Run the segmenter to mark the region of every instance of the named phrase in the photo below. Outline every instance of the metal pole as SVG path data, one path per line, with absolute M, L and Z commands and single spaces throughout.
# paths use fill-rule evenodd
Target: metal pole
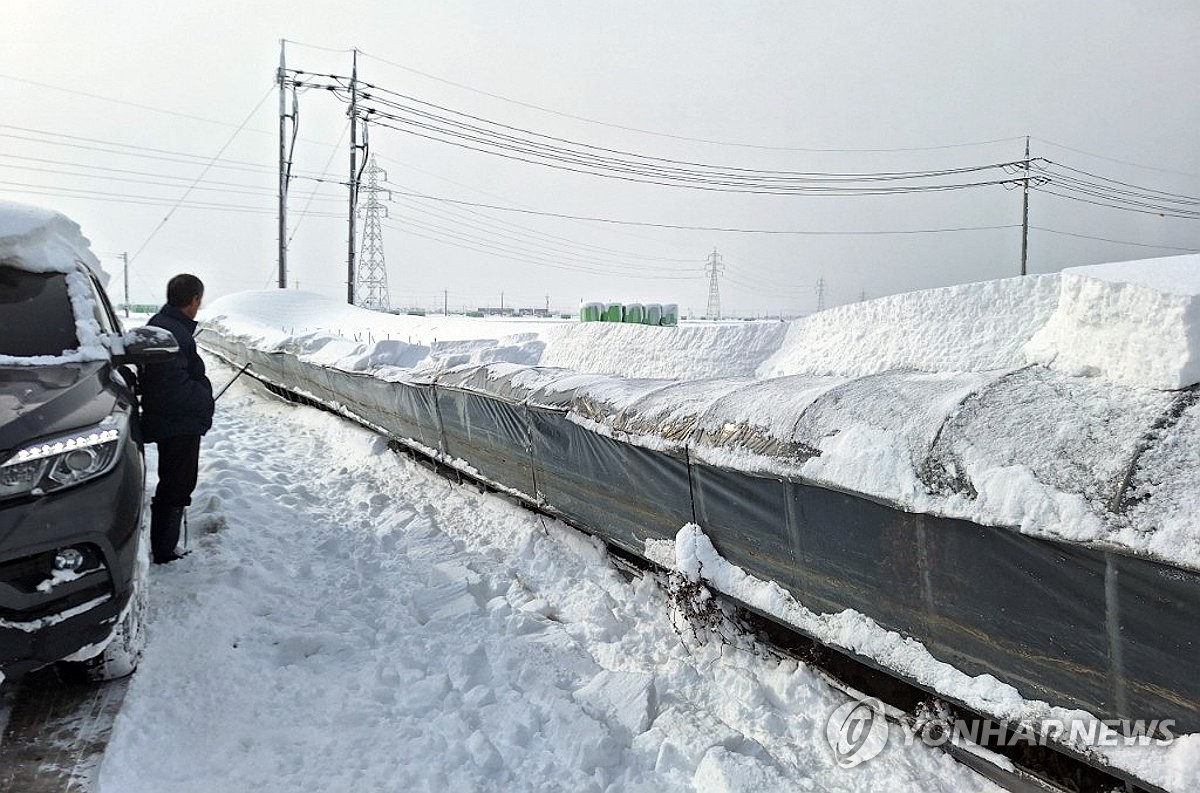
M 285 39 L 280 39 L 280 58 L 277 79 L 279 87 L 279 106 L 278 219 L 278 288 L 287 289 L 287 191 L 288 187 L 286 141 L 286 108 Z
M 358 150 L 357 133 L 357 49 L 354 48 L 350 89 L 350 166 L 348 236 L 347 302 L 352 305 L 355 303 L 356 256 L 356 224 L 358 181 L 357 154 Z
M 1021 265 L 1020 274 L 1023 276 L 1027 274 L 1028 236 L 1029 201 L 1029 181 L 1030 151 L 1029 136 L 1026 135 L 1025 148 L 1023 194 L 1022 246 L 1021 251 Z
M 125 317 L 128 319 L 130 315 L 129 280 L 128 259 L 128 252 L 120 254 L 123 261 L 124 302 L 125 304 Z

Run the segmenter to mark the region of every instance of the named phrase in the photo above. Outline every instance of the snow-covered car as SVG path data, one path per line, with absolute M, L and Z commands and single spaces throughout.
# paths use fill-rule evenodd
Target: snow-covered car
M 133 672 L 142 653 L 147 563 L 142 514 L 145 473 L 133 374 L 125 365 L 161 360 L 179 351 L 172 335 L 157 328 L 138 328 L 125 334 L 103 287 L 106 276 L 73 222 L 56 212 L 0 202 L 0 672 L 9 677 L 58 661 L 77 662 L 92 679 L 111 679 Z

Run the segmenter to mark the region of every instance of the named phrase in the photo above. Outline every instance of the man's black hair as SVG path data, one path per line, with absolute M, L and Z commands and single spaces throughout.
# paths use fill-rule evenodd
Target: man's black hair
M 181 308 L 190 304 L 194 298 L 198 296 L 202 297 L 204 293 L 204 285 L 198 277 L 190 274 L 179 274 L 170 279 L 167 286 L 167 303 L 172 306 Z

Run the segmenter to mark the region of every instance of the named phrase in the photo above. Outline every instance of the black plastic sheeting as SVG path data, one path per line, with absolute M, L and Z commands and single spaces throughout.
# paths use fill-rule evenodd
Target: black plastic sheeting
M 1200 574 L 1094 547 L 1029 537 L 1009 529 L 905 511 L 873 499 L 807 483 L 707 465 L 689 457 L 687 445 L 664 441 L 660 450 L 624 442 L 568 417 L 573 380 L 563 372 L 521 367 L 500 378 L 476 370 L 451 373 L 442 379 L 388 381 L 304 363 L 292 356 L 252 350 L 206 330 L 203 341 L 234 361 L 250 361 L 257 377 L 315 399 L 405 441 L 467 464 L 481 476 L 629 551 L 642 555 L 646 538 L 672 539 L 684 523 L 697 522 L 723 556 L 756 577 L 775 581 L 811 610 L 828 613 L 852 609 L 923 643 L 934 656 L 971 675 L 989 674 L 1016 687 L 1024 697 L 1087 710 L 1103 718 L 1175 719 L 1175 733 L 1200 732 Z M 732 393 L 740 383 L 715 381 L 705 388 Z M 604 404 L 594 404 L 586 420 L 602 420 Z

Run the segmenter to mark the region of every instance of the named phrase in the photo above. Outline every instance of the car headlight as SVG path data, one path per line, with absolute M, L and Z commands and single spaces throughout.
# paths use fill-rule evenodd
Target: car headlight
M 129 422 L 129 412 L 118 410 L 96 425 L 52 438 L 40 440 L 17 450 L 0 465 L 0 498 L 24 495 L 41 495 L 72 486 L 107 473 L 116 465 Z

